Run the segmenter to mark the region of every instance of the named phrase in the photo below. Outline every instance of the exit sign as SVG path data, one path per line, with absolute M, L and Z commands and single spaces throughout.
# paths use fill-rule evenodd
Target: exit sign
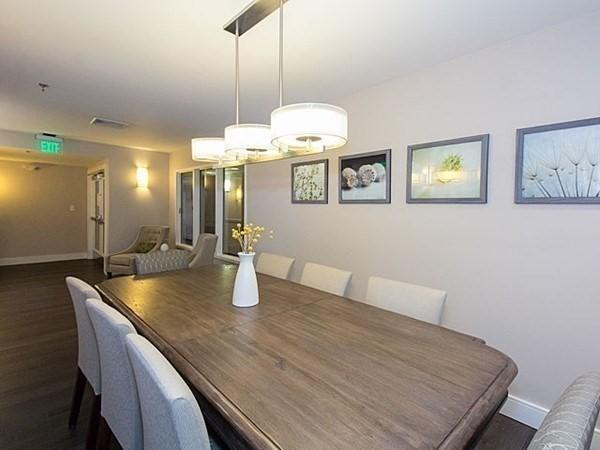
M 36 135 L 37 145 L 40 152 L 48 154 L 61 154 L 63 149 L 63 140 L 55 136 L 44 134 L 40 134 Z

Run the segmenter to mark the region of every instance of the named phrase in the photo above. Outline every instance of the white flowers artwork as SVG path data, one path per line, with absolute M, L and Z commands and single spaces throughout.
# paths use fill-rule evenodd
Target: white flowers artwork
M 291 164 L 291 176 L 292 182 L 291 195 L 292 203 L 301 203 L 326 204 L 328 201 L 328 159 L 308 162 Z
M 577 121 L 548 125 L 517 130 L 517 171 L 515 193 L 515 203 L 600 203 L 600 118 Z
M 407 183 L 407 203 L 487 203 L 487 174 L 489 139 L 488 134 L 408 146 Z
M 354 155 L 342 156 L 339 159 L 339 203 L 390 203 L 391 150 L 385 150 Z

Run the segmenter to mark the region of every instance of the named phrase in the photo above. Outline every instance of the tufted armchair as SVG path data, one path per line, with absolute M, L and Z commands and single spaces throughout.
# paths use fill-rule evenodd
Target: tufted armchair
M 169 231 L 169 227 L 161 226 L 141 226 L 135 241 L 126 249 L 109 256 L 108 259 L 107 270 L 109 277 L 113 275 L 130 275 L 136 273 L 136 255 L 158 251 L 161 244 L 167 240 Z

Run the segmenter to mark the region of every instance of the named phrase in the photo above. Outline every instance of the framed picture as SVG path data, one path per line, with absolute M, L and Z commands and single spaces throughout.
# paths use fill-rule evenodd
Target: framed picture
M 528 128 L 517 130 L 517 152 L 515 186 L 515 203 L 550 203 L 565 204 L 600 203 L 600 118 L 589 119 Z
M 391 149 L 339 157 L 339 203 L 390 203 L 391 183 Z
M 328 204 L 328 159 L 296 163 L 291 165 L 291 195 L 292 203 L 323 204 Z
M 407 203 L 487 203 L 487 177 L 489 138 L 489 134 L 475 136 L 416 145 L 408 146 L 407 183 Z

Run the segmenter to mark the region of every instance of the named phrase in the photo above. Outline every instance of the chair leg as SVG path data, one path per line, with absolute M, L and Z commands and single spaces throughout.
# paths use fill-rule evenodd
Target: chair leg
M 110 428 L 105 419 L 101 415 L 100 419 L 98 437 L 98 441 L 97 450 L 108 450 L 110 447 L 112 435 Z
M 76 426 L 79 413 L 85 388 L 87 381 L 84 374 L 78 366 L 73 396 L 71 408 L 68 425 L 70 429 L 74 429 Z
M 86 440 L 86 450 L 95 450 L 98 438 L 98 433 L 100 418 L 101 395 L 95 395 L 93 401 L 92 410 L 89 423 Z

